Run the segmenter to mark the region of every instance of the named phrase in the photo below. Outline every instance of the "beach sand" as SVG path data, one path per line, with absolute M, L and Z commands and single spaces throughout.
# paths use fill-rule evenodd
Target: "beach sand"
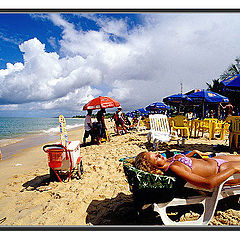
M 122 226 L 133 225 L 148 225 L 161 226 L 162 222 L 158 214 L 154 212 L 151 208 L 147 208 L 138 216 L 129 187 L 124 174 L 122 164 L 119 160 L 120 158 L 136 156 L 141 151 L 151 150 L 153 148 L 147 142 L 146 135 L 148 131 L 136 132 L 120 136 L 116 136 L 112 128 L 113 122 L 108 122 L 108 131 L 111 135 L 111 141 L 98 145 L 90 145 L 85 147 L 81 147 L 81 153 L 84 172 L 81 180 L 73 179 L 68 182 L 62 183 L 49 181 L 49 169 L 46 156 L 42 149 L 42 145 L 40 145 L 25 149 L 9 159 L 0 162 L 0 226 L 87 226 L 102 225 L 106 226 L 113 225 Z M 222 201 L 219 205 L 212 221 L 210 225 L 240 225 L 240 206 L 238 202 L 238 196 Z M 213 152 L 213 145 L 220 144 L 226 144 L 226 141 L 212 140 L 211 142 L 204 138 L 200 139 L 193 139 L 187 140 L 184 147 L 178 148 L 173 141 L 169 147 L 170 149 L 187 150 L 197 149 L 206 152 Z M 79 128 L 69 132 L 69 140 L 73 141 L 78 140 L 82 141 L 83 133 L 83 129 Z M 184 217 L 192 217 L 195 213 L 189 211 Z

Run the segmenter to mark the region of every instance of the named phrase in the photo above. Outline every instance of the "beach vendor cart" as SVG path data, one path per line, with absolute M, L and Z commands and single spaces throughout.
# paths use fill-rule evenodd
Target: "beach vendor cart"
M 47 153 L 48 164 L 50 168 L 50 178 L 54 180 L 58 179 L 61 183 L 63 179 L 70 179 L 72 175 L 76 175 L 80 179 L 83 172 L 82 162 L 80 155 L 80 141 L 69 141 L 66 126 L 66 121 L 63 115 L 59 115 L 60 138 L 60 142 L 55 144 L 47 145 L 43 146 L 43 151 Z
M 50 168 L 50 178 L 56 180 L 54 179 L 58 179 L 61 183 L 63 179 L 65 179 L 69 180 L 72 176 L 76 176 L 77 178 L 81 178 L 83 171 L 82 161 L 80 155 L 80 141 L 71 141 L 66 147 L 59 143 L 48 145 L 43 146 L 43 151 L 47 153 L 47 156 L 48 164 Z

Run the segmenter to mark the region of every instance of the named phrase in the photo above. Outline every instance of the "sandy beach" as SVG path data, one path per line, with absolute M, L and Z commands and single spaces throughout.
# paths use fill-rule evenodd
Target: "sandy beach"
M 42 149 L 42 145 L 34 146 L 23 150 L 6 160 L 1 160 L 0 165 L 1 172 L 0 179 L 0 226 L 74 226 L 115 225 L 119 226 L 134 225 L 147 225 L 162 226 L 161 218 L 150 208 L 146 208 L 139 217 L 133 203 L 133 198 L 124 174 L 122 164 L 119 160 L 120 158 L 136 156 L 139 152 L 153 149 L 148 143 L 146 137 L 147 131 L 138 132 L 134 132 L 120 136 L 116 136 L 112 128 L 113 122 L 108 121 L 108 131 L 111 136 L 111 141 L 97 145 L 89 145 L 85 147 L 81 147 L 81 153 L 84 172 L 81 180 L 73 179 L 68 182 L 62 183 L 49 181 L 49 169 L 46 156 Z M 210 225 L 240 225 L 240 206 L 238 202 L 238 196 L 234 196 L 220 202 L 215 214 Z M 175 146 L 175 142 L 170 143 L 169 149 L 188 150 L 196 149 L 206 152 L 214 152 L 213 146 L 218 144 L 227 145 L 227 141 L 215 140 L 210 141 L 206 138 L 186 140 L 184 147 Z M 83 128 L 78 128 L 69 132 L 69 139 L 82 141 L 83 133 Z M 189 215 L 194 215 L 194 212 L 190 212 Z

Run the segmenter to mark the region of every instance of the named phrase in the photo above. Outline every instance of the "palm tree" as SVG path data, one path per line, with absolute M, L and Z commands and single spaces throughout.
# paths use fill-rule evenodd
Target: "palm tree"
M 224 71 L 224 73 L 220 75 L 220 80 L 223 80 L 227 78 L 235 75 L 240 74 L 240 59 L 238 56 L 235 60 L 236 63 L 235 64 L 231 64 L 228 68 L 228 69 Z
M 206 83 L 208 87 L 207 90 L 218 93 L 222 95 L 223 93 L 223 87 L 221 83 L 220 84 L 220 79 L 216 79 L 212 80 L 212 85 L 208 83 Z
M 233 93 L 231 94 L 223 92 L 223 86 L 221 83 L 221 81 L 225 79 L 235 75 L 240 74 L 240 57 L 238 57 L 235 59 L 235 63 L 230 65 L 220 76 L 219 79 L 214 79 L 212 80 L 212 84 L 206 83 L 208 87 L 208 90 L 218 93 L 225 96 L 229 98 L 230 101 L 233 106 L 238 107 L 240 104 L 240 98 L 239 94 L 235 94 Z
M 235 64 L 231 64 L 223 73 L 223 74 L 220 75 L 219 79 L 214 79 L 212 80 L 212 84 L 206 83 L 208 87 L 207 91 L 208 90 L 221 94 L 223 94 L 223 87 L 220 82 L 225 79 L 235 75 L 240 74 L 240 57 L 237 57 L 235 60 L 236 63 Z

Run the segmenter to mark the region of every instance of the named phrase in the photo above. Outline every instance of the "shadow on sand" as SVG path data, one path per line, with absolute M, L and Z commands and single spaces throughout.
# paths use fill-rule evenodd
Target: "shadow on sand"
M 115 225 L 120 226 L 133 225 L 139 225 L 162 226 L 163 224 L 161 218 L 150 206 L 138 213 L 136 205 L 134 203 L 132 195 L 127 195 L 123 193 L 119 193 L 116 197 L 111 199 L 97 200 L 93 200 L 88 207 L 87 212 L 86 223 L 89 223 L 93 225 Z M 226 198 L 219 201 L 215 214 L 219 211 L 225 211 L 229 209 L 239 210 L 239 195 L 235 195 Z M 178 215 L 172 217 L 174 221 L 179 221 L 181 216 L 185 215 L 188 212 L 192 211 L 197 213 L 202 211 L 201 206 L 195 205 L 183 206 L 178 208 L 172 207 L 173 212 Z
M 111 199 L 97 200 L 93 200 L 90 204 L 87 211 L 86 223 L 90 223 L 94 225 L 162 225 L 162 222 L 158 214 L 153 211 L 151 207 L 149 207 L 141 211 L 141 213 L 138 213 L 137 208 L 134 203 L 133 196 L 131 195 L 127 195 L 123 193 L 119 193 L 116 197 Z
M 48 186 L 50 182 L 51 178 L 50 179 L 50 174 L 46 174 L 44 175 L 35 177 L 35 178 L 26 182 L 21 186 L 25 187 L 20 191 L 29 190 L 35 190 L 39 187 L 44 186 Z

